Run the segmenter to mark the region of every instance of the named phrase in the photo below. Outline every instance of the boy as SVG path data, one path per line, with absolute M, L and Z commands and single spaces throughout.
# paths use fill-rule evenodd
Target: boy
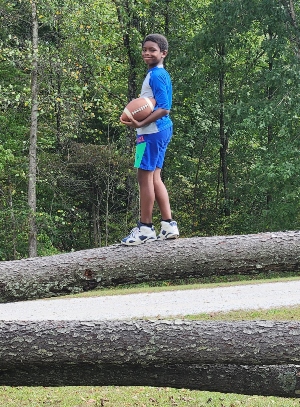
M 121 243 L 125 245 L 136 245 L 157 240 L 161 240 L 177 238 L 179 234 L 177 223 L 172 219 L 168 193 L 166 188 L 161 178 L 161 171 L 167 147 L 171 139 L 173 131 L 173 125 L 169 115 L 172 102 L 172 85 L 170 77 L 163 65 L 164 59 L 167 55 L 168 51 L 168 44 L 167 40 L 163 35 L 157 34 L 149 34 L 144 40 L 142 44 L 142 57 L 148 67 L 148 73 L 143 83 L 140 97 L 153 97 L 156 101 L 156 105 L 154 111 L 144 120 L 139 122 L 132 118 L 129 122 L 120 119 L 122 123 L 137 129 L 136 150 L 135 162 L 134 167 L 138 169 L 138 180 L 140 192 L 140 220 L 135 228 L 130 232 L 129 236 L 122 239 Z M 161 231 L 157 237 L 152 221 L 152 215 L 155 199 L 159 207 L 162 219 L 161 224 Z

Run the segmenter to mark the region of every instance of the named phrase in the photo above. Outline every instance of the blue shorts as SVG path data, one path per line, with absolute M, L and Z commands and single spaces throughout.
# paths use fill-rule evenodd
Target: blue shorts
M 173 127 L 170 127 L 157 133 L 148 134 L 142 135 L 137 135 L 136 142 L 136 148 L 134 168 L 139 168 L 144 170 L 153 171 L 157 168 L 162 168 L 164 160 L 167 147 L 172 137 L 173 131 Z

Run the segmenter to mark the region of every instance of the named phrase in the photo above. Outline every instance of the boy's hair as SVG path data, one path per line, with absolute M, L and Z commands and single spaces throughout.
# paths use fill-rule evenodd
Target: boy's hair
M 150 34 L 146 36 L 142 43 L 142 47 L 146 41 L 150 41 L 155 42 L 159 47 L 161 52 L 162 51 L 167 51 L 168 49 L 168 43 L 167 38 L 160 34 Z

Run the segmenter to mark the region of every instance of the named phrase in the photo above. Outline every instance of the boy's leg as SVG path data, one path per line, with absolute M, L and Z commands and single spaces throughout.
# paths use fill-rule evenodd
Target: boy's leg
M 161 214 L 162 220 L 171 219 L 171 211 L 168 193 L 166 188 L 161 178 L 161 169 L 156 167 L 155 172 L 138 169 L 138 179 L 140 190 L 140 197 L 141 217 L 140 219 L 142 223 L 152 223 L 152 217 L 154 202 L 156 200 L 158 204 Z
M 153 175 L 153 179 L 155 198 L 159 207 L 162 219 L 167 220 L 167 219 L 171 219 L 171 211 L 168 193 L 164 183 L 163 182 L 161 178 L 161 170 L 160 168 L 156 168 Z
M 154 172 L 152 171 L 145 170 L 138 168 L 138 180 L 140 192 L 140 221 L 143 223 L 148 224 L 152 223 L 152 215 L 154 204 L 155 199 L 154 180 L 153 181 L 154 176 Z
M 140 189 L 140 199 L 141 215 L 140 220 L 135 228 L 131 231 L 129 235 L 123 239 L 122 239 L 121 243 L 125 245 L 137 245 L 149 242 L 155 241 L 157 237 L 154 226 L 152 224 L 152 214 L 154 203 L 155 198 L 153 180 L 153 171 L 138 169 L 138 181 Z
M 154 173 L 154 181 L 153 179 L 154 184 L 155 198 L 159 206 L 161 214 L 162 221 L 161 222 L 161 230 L 157 238 L 159 240 L 173 239 L 179 237 L 179 233 L 177 223 L 176 221 L 172 220 L 171 208 L 170 207 L 169 196 L 166 188 L 161 178 L 161 169 L 157 167 Z

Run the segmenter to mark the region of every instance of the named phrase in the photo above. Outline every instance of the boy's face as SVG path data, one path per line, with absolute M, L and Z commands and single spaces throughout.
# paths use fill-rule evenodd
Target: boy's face
M 142 51 L 142 57 L 145 62 L 148 66 L 148 68 L 152 68 L 160 64 L 163 64 L 164 59 L 167 55 L 167 51 L 161 51 L 157 43 L 151 41 L 147 41 L 143 44 Z

